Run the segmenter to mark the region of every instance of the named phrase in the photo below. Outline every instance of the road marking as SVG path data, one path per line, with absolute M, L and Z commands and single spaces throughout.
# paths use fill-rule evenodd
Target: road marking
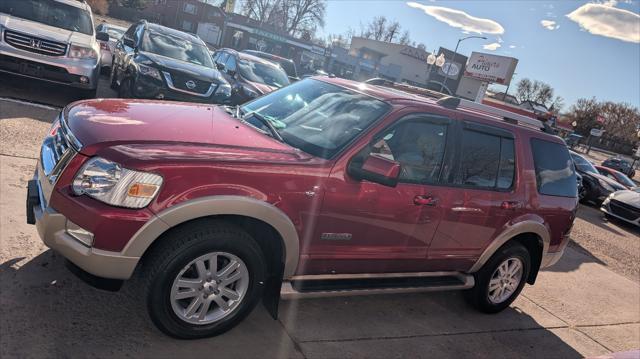
M 61 107 L 57 107 L 49 105 L 31 101 L 24 100 L 8 97 L 0 97 L 0 101 L 5 101 L 25 105 L 51 110 L 55 110 L 57 111 L 61 109 Z

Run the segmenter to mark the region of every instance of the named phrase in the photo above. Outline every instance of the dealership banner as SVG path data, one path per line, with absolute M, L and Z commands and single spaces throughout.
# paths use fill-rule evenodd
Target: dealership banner
M 473 78 L 487 82 L 509 85 L 518 62 L 518 59 L 514 58 L 483 53 L 476 52 L 472 52 L 464 72 L 464 76 Z

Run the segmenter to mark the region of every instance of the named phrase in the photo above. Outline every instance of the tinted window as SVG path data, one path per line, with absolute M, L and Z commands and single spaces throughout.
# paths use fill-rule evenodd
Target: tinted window
M 235 56 L 230 55 L 227 60 L 225 65 L 225 69 L 230 72 L 235 72 L 237 69 L 237 64 Z
M 285 142 L 315 156 L 330 158 L 382 116 L 389 110 L 390 106 L 386 103 L 369 96 L 327 83 L 318 80 L 306 79 L 261 97 L 243 106 L 240 112 L 247 117 L 247 121 L 256 127 L 264 130 L 263 126 L 259 121 L 252 119 L 249 113 L 254 112 L 271 122 L 274 127 L 278 129 Z
M 496 187 L 501 155 L 500 157 L 501 138 L 496 136 L 469 130 L 464 130 L 462 140 L 461 166 L 460 175 L 457 183 L 463 185 L 479 187 Z
M 229 56 L 229 54 L 225 52 L 220 52 L 218 58 L 217 57 L 216 63 L 221 64 L 225 64 Z
M 581 156 L 577 154 L 573 153 L 571 153 L 571 158 L 572 158 L 576 168 L 580 171 L 598 174 L 599 173 L 593 165 L 593 164 L 585 159 Z
M 91 18 L 88 12 L 78 7 L 51 0 L 0 0 L 0 12 L 24 19 L 71 31 L 92 35 L 93 31 Z
M 209 67 L 213 67 L 212 61 L 208 50 L 205 46 L 179 37 L 152 31 L 146 31 L 144 35 L 141 47 L 142 51 L 148 52 L 186 62 Z
M 538 139 L 532 139 L 531 144 L 536 176 L 538 192 L 542 194 L 548 195 L 572 197 L 577 197 L 577 182 L 571 157 L 565 145 L 550 142 Z
M 446 125 L 436 124 L 425 121 L 413 120 L 404 122 L 378 136 L 379 140 L 375 141 L 371 148 L 370 152 L 400 163 L 401 165 L 400 181 L 415 183 L 432 183 L 438 181 L 444 155 L 447 127 Z

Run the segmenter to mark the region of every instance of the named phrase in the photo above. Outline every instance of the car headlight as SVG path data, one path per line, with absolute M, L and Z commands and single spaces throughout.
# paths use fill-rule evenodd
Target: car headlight
M 599 184 L 605 189 L 610 192 L 612 192 L 616 191 L 610 184 L 604 181 L 599 179 Z
M 142 75 L 151 77 L 156 79 L 162 81 L 161 75 L 159 71 L 156 68 L 148 66 L 141 64 L 139 64 L 138 67 L 139 73 Z
M 242 87 L 244 93 L 248 96 L 252 98 L 255 98 L 259 96 L 259 94 L 255 91 L 252 90 L 245 86 Z
M 215 92 L 216 95 L 222 95 L 226 97 L 230 97 L 231 95 L 231 86 L 227 83 L 221 83 L 218 87 Z
M 94 49 L 90 47 L 85 47 L 77 45 L 72 44 L 69 51 L 69 57 L 73 58 L 84 59 L 97 59 L 98 55 L 97 51 Z
M 159 190 L 163 180 L 161 176 L 151 173 L 136 171 L 124 168 L 118 164 L 100 157 L 93 157 L 84 164 L 76 176 L 73 182 L 73 192 L 77 195 L 86 195 L 110 205 L 131 208 L 141 208 L 146 207 L 155 196 Z

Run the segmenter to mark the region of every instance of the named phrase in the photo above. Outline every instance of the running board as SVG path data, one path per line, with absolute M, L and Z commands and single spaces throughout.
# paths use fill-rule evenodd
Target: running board
M 471 289 L 474 285 L 474 276 L 456 272 L 422 272 L 418 273 L 359 274 L 295 276 L 283 282 L 281 289 L 281 299 L 292 299 L 349 296 L 398 293 L 410 293 L 452 290 Z

